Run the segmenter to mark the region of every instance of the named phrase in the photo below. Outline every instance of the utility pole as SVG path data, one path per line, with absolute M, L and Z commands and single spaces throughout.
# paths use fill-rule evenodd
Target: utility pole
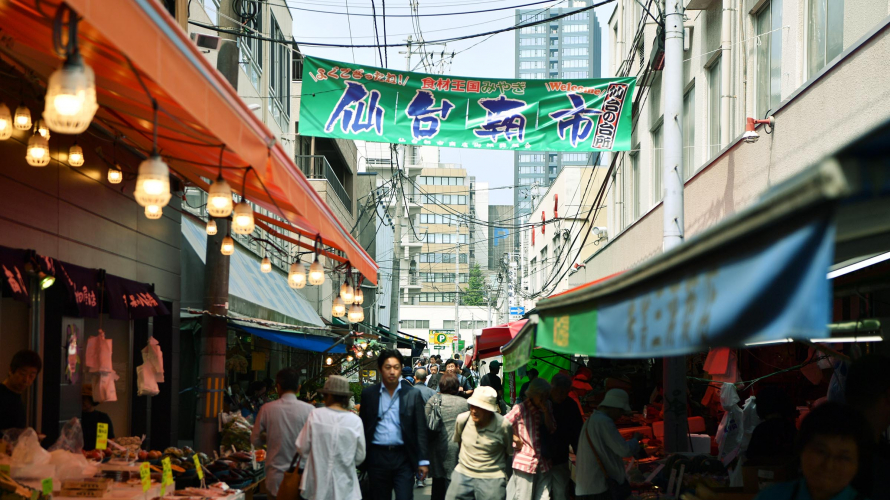
M 227 341 L 227 322 L 230 257 L 221 253 L 222 239 L 229 234 L 230 219 L 217 217 L 217 234 L 207 236 L 207 242 L 204 277 L 204 293 L 203 308 L 211 314 L 203 314 L 199 356 L 198 400 L 194 438 L 196 450 L 206 453 L 210 453 L 217 448 L 218 432 L 218 414 L 222 411 L 223 403 L 222 391 L 226 388 L 226 372 L 225 368 Z
M 460 243 L 459 239 L 461 222 L 456 225 L 456 236 L 455 269 L 455 327 L 455 342 L 457 342 L 455 349 L 459 346 L 460 338 L 459 298 L 460 293 L 459 280 L 459 274 L 460 266 L 459 262 L 460 248 Z
M 665 64 L 663 72 L 664 93 L 664 147 L 663 176 L 664 186 L 663 215 L 663 250 L 666 252 L 682 244 L 684 239 L 684 187 L 682 175 L 683 155 L 682 129 L 683 97 L 683 60 L 684 16 L 682 3 L 678 0 L 667 0 L 665 7 Z M 665 450 L 670 453 L 688 450 L 687 394 L 685 373 L 686 369 L 685 356 L 664 357 L 663 364 L 665 443 Z
M 401 237 L 401 222 L 402 206 L 400 198 L 400 184 L 397 179 L 393 179 L 393 188 L 395 191 L 393 198 L 395 202 L 393 207 L 394 217 L 392 220 L 393 228 L 393 252 L 392 263 L 391 286 L 390 317 L 389 325 L 390 331 L 393 336 L 397 334 L 399 326 L 399 301 L 401 288 L 400 283 Z M 396 175 L 401 175 L 401 170 L 396 170 Z

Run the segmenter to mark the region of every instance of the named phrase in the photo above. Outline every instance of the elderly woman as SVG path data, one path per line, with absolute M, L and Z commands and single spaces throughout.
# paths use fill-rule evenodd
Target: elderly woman
M 444 500 L 450 481 L 451 473 L 457 465 L 460 446 L 454 439 L 457 417 L 462 413 L 469 411 L 467 400 L 457 395 L 460 389 L 459 382 L 456 375 L 449 373 L 443 375 L 439 381 L 438 386 L 440 392 L 430 398 L 425 407 L 426 416 L 428 421 L 434 406 L 438 406 L 443 426 L 441 431 L 429 433 L 429 445 L 430 475 L 433 479 L 431 500 Z
M 551 439 L 550 435 L 556 430 L 549 399 L 551 388 L 549 383 L 541 378 L 535 378 L 530 383 L 526 394 L 527 398 L 524 402 L 513 407 L 504 418 L 513 425 L 514 435 L 518 437 L 522 444 L 521 450 L 515 454 L 513 462 L 513 474 L 507 485 L 507 500 L 548 500 L 551 495 L 551 461 L 543 455 L 543 440 Z

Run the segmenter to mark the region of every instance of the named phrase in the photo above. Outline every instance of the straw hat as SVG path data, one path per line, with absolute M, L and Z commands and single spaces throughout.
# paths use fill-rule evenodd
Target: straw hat
M 477 388 L 476 388 L 471 396 L 468 400 L 468 404 L 476 407 L 496 413 L 500 412 L 496 401 L 498 397 L 496 390 L 494 388 L 486 386 L 482 386 Z
M 619 389 L 611 389 L 606 394 L 599 406 L 604 406 L 621 409 L 627 412 L 631 411 L 629 404 L 629 397 L 626 391 Z
M 348 380 L 344 377 L 339 375 L 330 375 L 327 379 L 323 388 L 319 392 L 323 394 L 329 394 L 337 396 L 351 396 L 353 393 L 349 386 Z
M 93 397 L 93 392 L 92 385 L 90 384 L 83 384 L 82 386 L 81 395 L 85 397 Z

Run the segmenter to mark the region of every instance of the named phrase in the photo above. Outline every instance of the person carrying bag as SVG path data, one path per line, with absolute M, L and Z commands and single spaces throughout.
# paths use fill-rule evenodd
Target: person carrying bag
M 300 486 L 302 478 L 302 472 L 298 469 L 300 454 L 295 454 L 288 470 L 283 474 L 283 478 L 279 486 L 278 493 L 275 497 L 276 500 L 300 500 Z

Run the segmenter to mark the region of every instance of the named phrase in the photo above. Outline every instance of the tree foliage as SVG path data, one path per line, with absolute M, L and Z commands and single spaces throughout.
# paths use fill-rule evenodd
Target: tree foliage
M 469 306 L 480 306 L 485 305 L 484 282 L 484 277 L 480 266 L 477 262 L 470 270 L 468 280 L 468 285 L 466 290 L 462 295 L 462 304 Z

